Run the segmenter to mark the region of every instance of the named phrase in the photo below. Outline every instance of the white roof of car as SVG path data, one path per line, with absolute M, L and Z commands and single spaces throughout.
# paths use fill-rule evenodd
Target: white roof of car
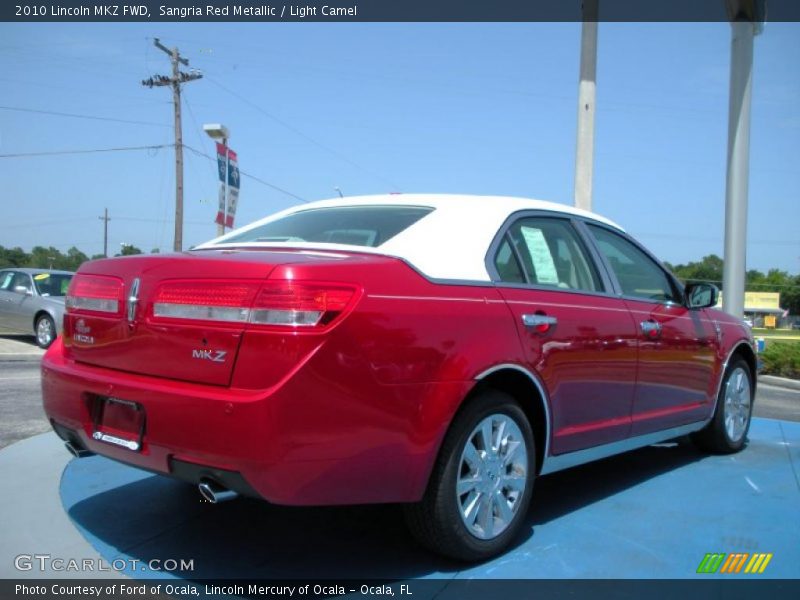
M 430 278 L 458 280 L 490 281 L 484 262 L 486 253 L 499 228 L 511 214 L 526 210 L 531 210 L 586 217 L 622 230 L 620 226 L 605 218 L 588 211 L 557 203 L 516 197 L 432 194 L 386 194 L 339 198 L 314 202 L 292 207 L 233 231 L 226 235 L 198 246 L 198 250 L 216 247 L 270 247 L 372 253 L 402 258 Z M 432 207 L 433 211 L 376 248 L 353 245 L 310 242 L 232 242 L 226 245 L 226 238 L 297 212 L 332 207 L 377 206 L 383 205 Z

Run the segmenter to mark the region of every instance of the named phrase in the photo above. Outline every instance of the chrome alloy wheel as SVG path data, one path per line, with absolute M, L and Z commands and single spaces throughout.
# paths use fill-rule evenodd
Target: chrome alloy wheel
M 471 535 L 483 540 L 489 540 L 497 537 L 506 529 L 516 514 L 525 489 L 528 476 L 528 453 L 523 435 L 518 425 L 510 416 L 503 414 L 493 414 L 482 420 L 469 435 L 460 458 L 458 475 L 456 483 L 456 499 L 462 521 Z
M 41 317 L 36 324 L 36 336 L 38 344 L 42 347 L 45 348 L 51 344 L 55 337 L 55 332 L 53 323 L 49 317 Z
M 750 381 L 748 375 L 742 367 L 737 367 L 730 375 L 726 384 L 724 396 L 724 424 L 726 433 L 731 442 L 737 443 L 744 435 L 750 419 L 751 391 Z

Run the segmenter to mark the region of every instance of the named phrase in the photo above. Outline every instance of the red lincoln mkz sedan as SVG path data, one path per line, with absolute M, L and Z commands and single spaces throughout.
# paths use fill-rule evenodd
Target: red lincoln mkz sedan
M 424 195 L 387 195 L 323 201 L 292 208 L 180 254 L 125 257 L 84 263 L 69 287 L 63 336 L 49 349 L 42 362 L 44 408 L 56 432 L 77 456 L 97 453 L 137 467 L 192 482 L 212 502 L 242 494 L 289 506 L 405 502 L 408 524 L 421 541 L 438 552 L 468 561 L 502 552 L 519 530 L 531 500 L 534 477 L 686 434 L 711 452 L 736 452 L 745 445 L 757 377 L 752 335 L 742 321 L 713 309 L 719 292 L 709 284 L 683 285 L 617 225 L 594 214 L 551 203 L 516 198 Z

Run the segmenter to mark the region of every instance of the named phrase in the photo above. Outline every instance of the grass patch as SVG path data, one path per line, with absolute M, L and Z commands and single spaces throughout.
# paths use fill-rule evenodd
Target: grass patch
M 761 337 L 768 339 L 771 337 L 786 337 L 795 338 L 800 341 L 800 330 L 784 329 L 753 328 L 752 330 L 755 337 Z
M 763 352 L 759 355 L 763 362 L 763 367 L 761 372 L 764 374 L 800 379 L 800 344 L 793 342 L 787 342 L 773 341 L 768 344 Z

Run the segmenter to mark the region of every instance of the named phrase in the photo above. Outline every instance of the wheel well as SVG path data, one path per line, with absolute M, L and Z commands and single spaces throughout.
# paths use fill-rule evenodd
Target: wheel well
M 757 358 L 751 346 L 746 343 L 740 343 L 731 356 L 731 359 L 738 356 L 744 359 L 750 369 L 752 377 L 753 391 L 754 394 L 757 383 Z
M 35 332 L 36 324 L 41 316 L 45 315 L 49 317 L 54 320 L 52 316 L 52 315 L 45 310 L 41 309 L 34 315 L 33 322 L 33 327 Z
M 503 368 L 488 375 L 480 380 L 470 393 L 462 406 L 466 405 L 471 398 L 487 389 L 494 389 L 505 393 L 513 397 L 519 404 L 531 425 L 534 436 L 536 455 L 536 474 L 540 472 L 542 467 L 546 445 L 548 431 L 547 416 L 544 406 L 545 400 L 537 386 L 528 375 L 515 368 Z

